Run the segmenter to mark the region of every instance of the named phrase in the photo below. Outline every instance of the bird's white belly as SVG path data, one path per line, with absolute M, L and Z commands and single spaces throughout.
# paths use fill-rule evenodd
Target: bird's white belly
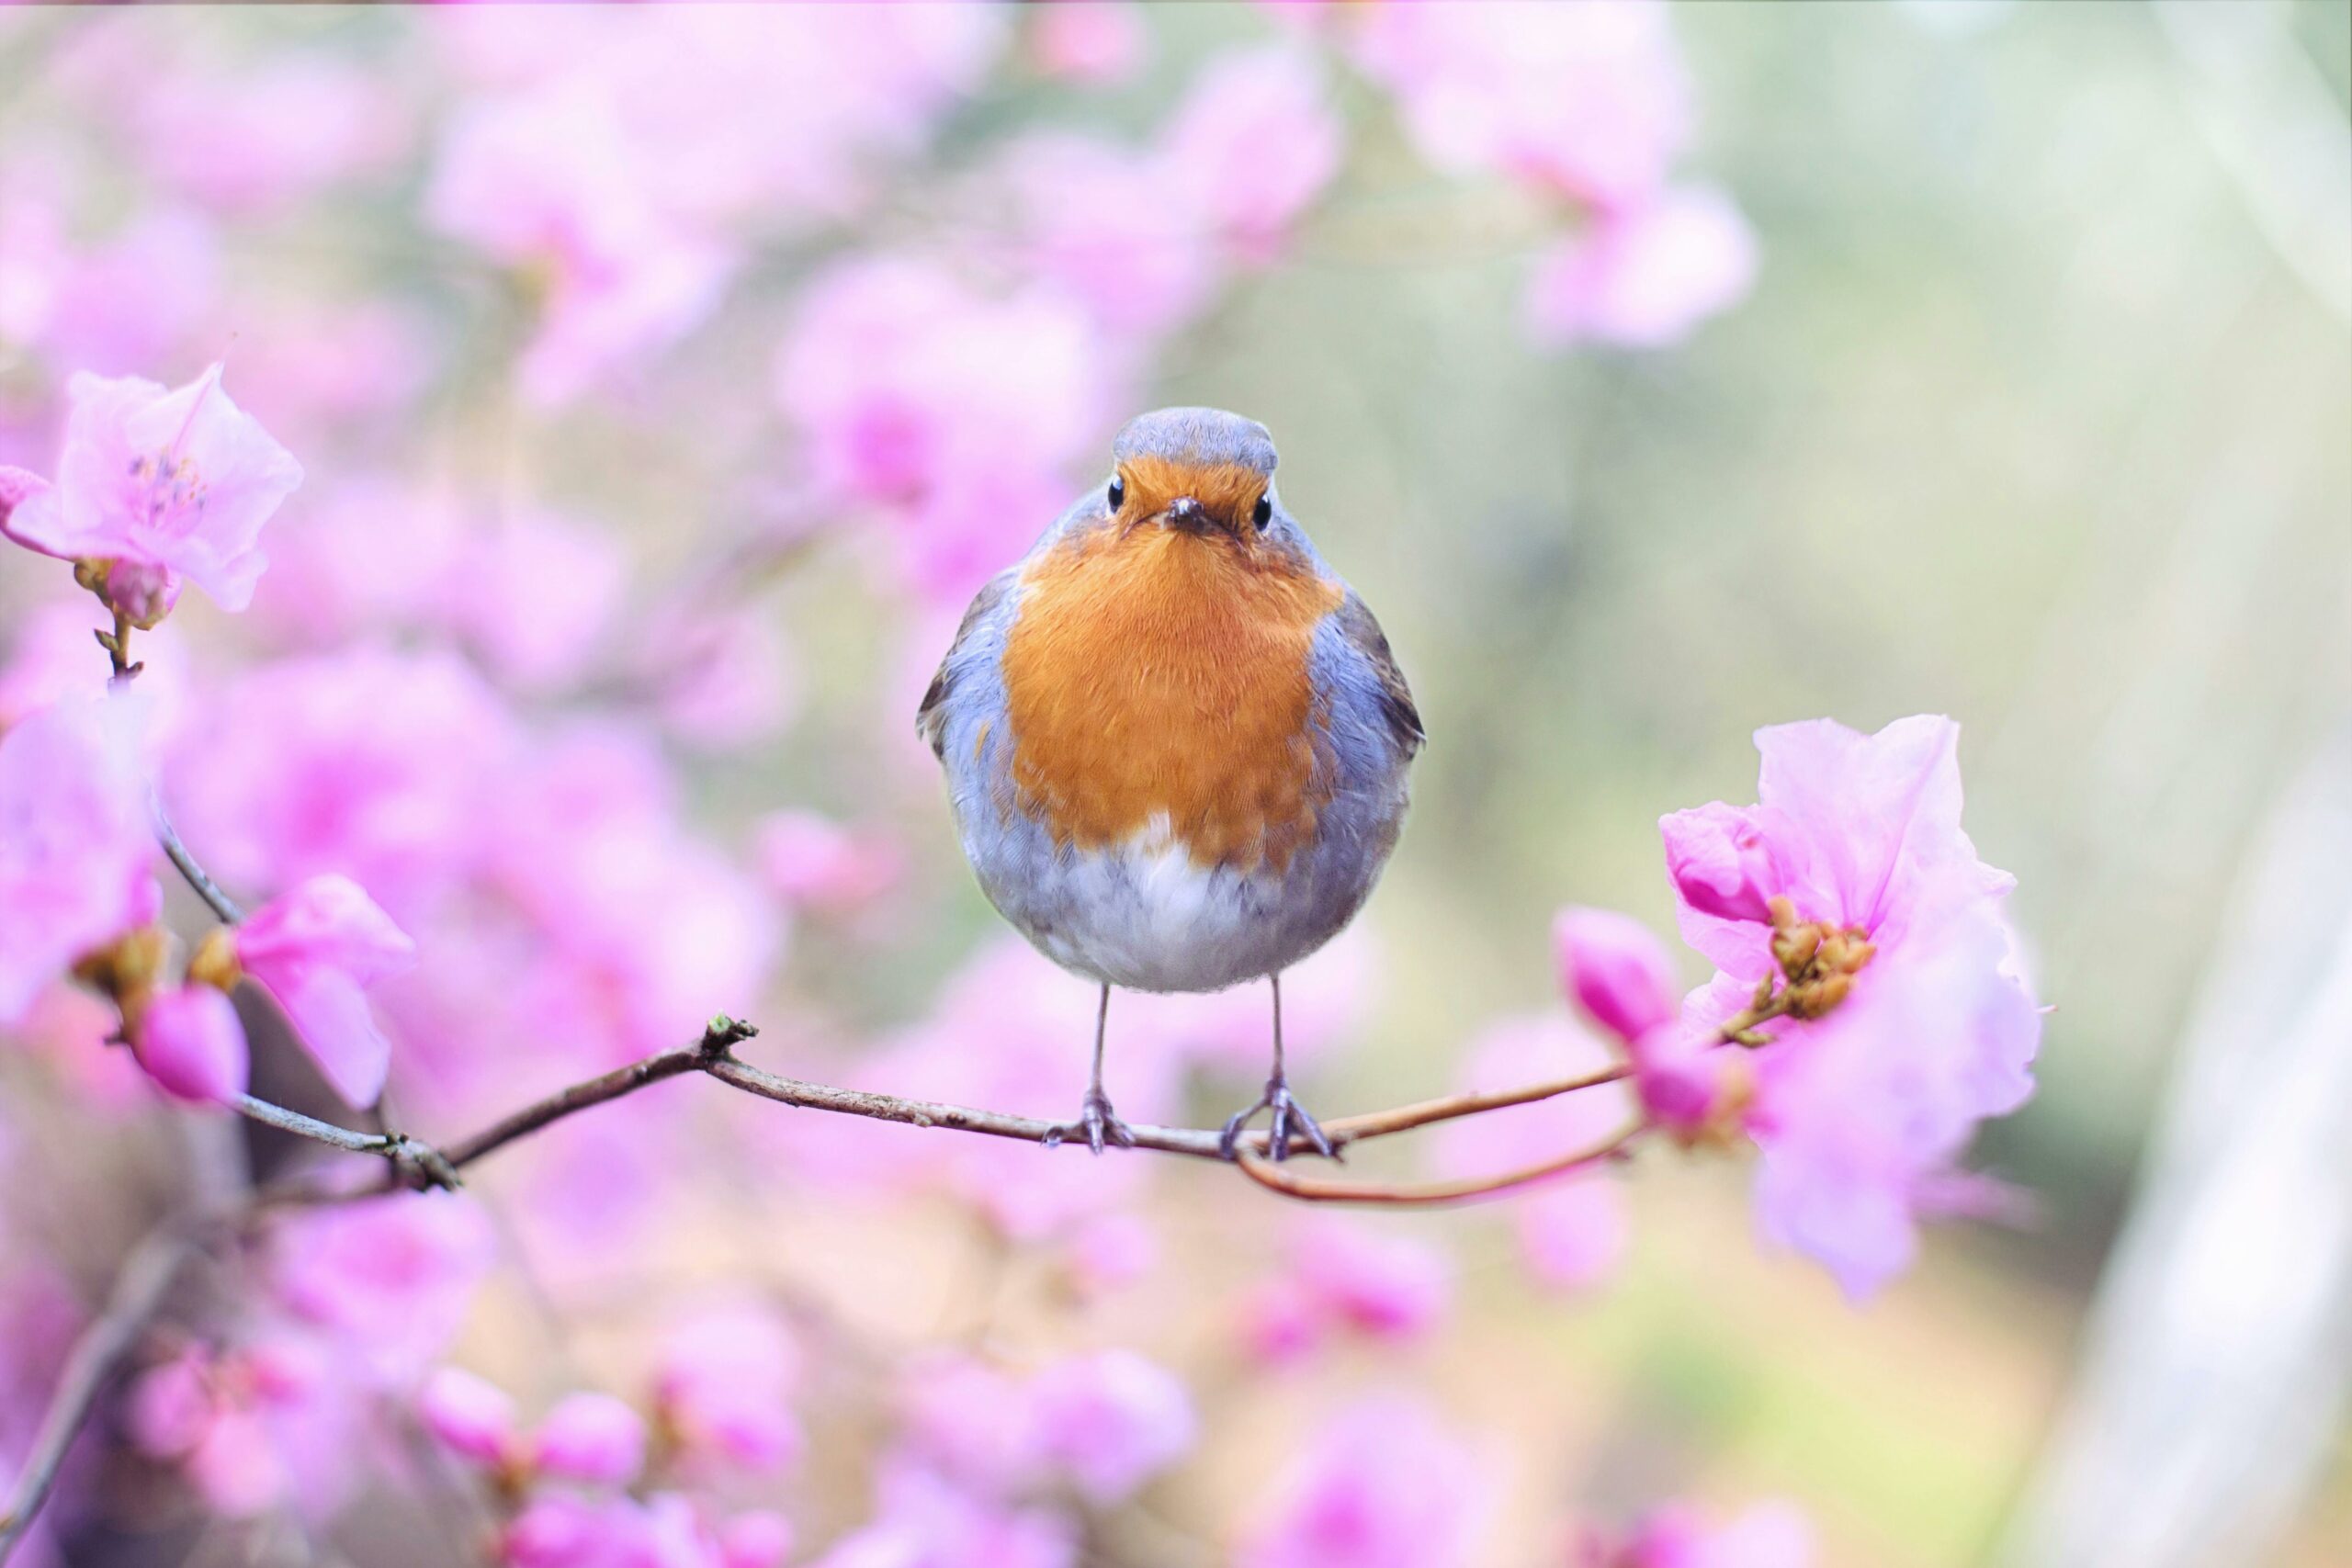
M 1275 973 L 1318 946 L 1330 931 L 1306 932 L 1315 923 L 1306 880 L 1267 871 L 1245 875 L 1228 867 L 1200 865 L 1170 832 L 1164 817 L 1157 818 L 1124 844 L 1094 852 L 1053 847 L 1040 836 L 1018 834 L 967 845 L 983 889 L 1002 913 L 1050 957 L 1066 968 L 1122 987 L 1151 991 L 1209 991 Z

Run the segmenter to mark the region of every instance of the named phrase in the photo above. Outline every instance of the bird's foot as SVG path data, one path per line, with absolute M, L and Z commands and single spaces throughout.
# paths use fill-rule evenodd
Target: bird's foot
M 1238 1141 L 1245 1125 L 1261 1109 L 1271 1111 L 1267 1153 L 1276 1162 L 1287 1158 L 1294 1136 L 1304 1136 L 1317 1153 L 1335 1161 L 1340 1157 L 1318 1123 L 1292 1095 L 1284 1077 L 1279 1074 L 1269 1079 L 1261 1098 L 1227 1121 L 1218 1144 L 1223 1157 L 1229 1161 L 1238 1158 Z
M 1068 1135 L 1081 1135 L 1094 1154 L 1100 1155 L 1107 1145 L 1132 1148 L 1136 1143 L 1133 1131 L 1116 1116 L 1106 1095 L 1091 1089 L 1084 1100 L 1080 1118 L 1075 1122 L 1060 1124 L 1049 1130 L 1043 1141 L 1046 1147 L 1057 1147 Z

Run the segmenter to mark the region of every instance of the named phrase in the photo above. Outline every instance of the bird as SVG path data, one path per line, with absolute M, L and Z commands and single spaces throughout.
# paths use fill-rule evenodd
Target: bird
M 1240 1134 L 1261 1110 L 1270 1114 L 1268 1153 L 1285 1158 L 1295 1136 L 1329 1158 L 1334 1145 L 1292 1093 L 1283 1059 L 1281 975 L 1337 935 L 1365 902 L 1397 841 L 1408 804 L 1408 772 L 1426 736 L 1411 691 L 1371 609 L 1321 557 L 1275 487 L 1276 446 L 1263 423 L 1217 409 L 1177 406 L 1138 415 L 1115 435 L 1111 477 L 1081 496 L 973 599 L 918 708 L 917 730 L 941 761 L 962 847 L 984 896 L 1046 957 L 1100 986 L 1090 1084 L 1076 1121 L 1055 1124 L 1045 1142 L 1081 1134 L 1094 1153 L 1136 1141 L 1105 1091 L 1104 1050 L 1112 990 L 1204 993 L 1264 979 L 1272 990 L 1272 1067 L 1261 1095 L 1224 1124 L 1219 1147 L 1235 1159 Z

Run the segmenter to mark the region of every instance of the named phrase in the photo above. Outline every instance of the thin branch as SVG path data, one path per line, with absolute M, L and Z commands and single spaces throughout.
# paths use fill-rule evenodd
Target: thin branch
M 0 1564 L 5 1564 L 46 1501 L 74 1440 L 118 1366 L 134 1348 L 180 1269 L 196 1249 L 193 1238 L 173 1228 L 153 1232 L 133 1250 L 100 1314 L 85 1330 L 67 1355 L 62 1378 L 28 1453 L 22 1472 L 0 1518 Z
M 164 852 L 189 886 L 223 923 L 233 925 L 243 920 L 243 911 L 195 859 L 177 833 L 157 797 L 152 804 L 155 833 Z
M 428 1145 L 398 1132 L 362 1133 L 318 1119 L 245 1093 L 228 1102 L 232 1107 L 251 1120 L 346 1151 L 381 1156 L 404 1174 L 401 1185 L 454 1188 L 459 1183 L 451 1160 Z
M 1637 1121 L 1592 1147 L 1494 1176 L 1421 1184 L 1359 1182 L 1294 1172 L 1254 1153 L 1243 1152 L 1237 1162 L 1246 1176 L 1264 1188 L 1298 1200 L 1407 1207 L 1430 1207 L 1452 1205 L 1498 1195 L 1626 1156 L 1629 1146 L 1646 1130 L 1646 1122 Z

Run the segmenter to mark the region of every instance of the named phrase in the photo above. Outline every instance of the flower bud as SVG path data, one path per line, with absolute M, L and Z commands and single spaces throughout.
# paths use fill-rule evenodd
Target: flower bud
M 608 1394 L 590 1392 L 571 1394 L 558 1403 L 539 1427 L 535 1444 L 535 1460 L 541 1472 L 592 1485 L 623 1486 L 635 1478 L 643 1463 L 647 1438 L 644 1421 L 630 1405 Z
M 1748 813 L 1719 802 L 1667 815 L 1659 820 L 1670 878 L 1679 899 L 1693 911 L 1724 919 L 1767 922 L 1771 919 L 1767 890 L 1778 879 L 1761 833 Z
M 505 1393 L 486 1381 L 459 1369 L 444 1367 L 430 1374 L 418 1396 L 418 1414 L 426 1429 L 455 1454 L 489 1470 L 507 1464 L 518 1448 L 514 1403 Z
M 1564 987 L 1590 1019 L 1622 1041 L 1631 1042 L 1675 1016 L 1676 999 L 1670 965 L 1665 948 L 1645 925 L 1620 912 L 1572 906 L 1560 911 L 1554 924 L 1555 948 Z
M 153 997 L 140 1011 L 132 1039 L 135 1056 L 153 1079 L 171 1095 L 195 1102 L 222 1102 L 244 1091 L 249 1073 L 248 1043 L 232 1003 L 219 990 L 199 987 L 183 987 Z

